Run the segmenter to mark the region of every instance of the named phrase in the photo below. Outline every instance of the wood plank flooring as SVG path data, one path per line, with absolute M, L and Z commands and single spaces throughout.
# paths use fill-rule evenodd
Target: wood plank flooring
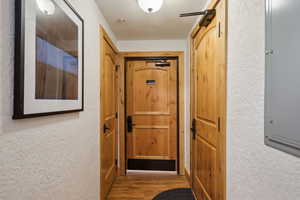
M 122 176 L 117 178 L 108 197 L 108 200 L 152 200 L 155 196 L 161 192 L 171 189 L 180 188 L 189 188 L 188 182 L 184 176 L 179 176 L 173 172 L 156 172 L 134 171 L 127 172 L 127 176 Z

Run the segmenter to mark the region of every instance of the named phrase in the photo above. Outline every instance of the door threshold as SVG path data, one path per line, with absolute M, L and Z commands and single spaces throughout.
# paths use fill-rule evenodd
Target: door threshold
M 178 173 L 175 171 L 160 171 L 144 170 L 127 170 L 127 171 L 126 175 L 129 176 L 145 176 L 149 175 L 150 176 L 174 176 L 176 175 L 177 177 Z

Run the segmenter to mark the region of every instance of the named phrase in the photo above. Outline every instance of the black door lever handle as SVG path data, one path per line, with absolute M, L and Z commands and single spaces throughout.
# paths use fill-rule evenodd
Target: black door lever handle
M 197 132 L 196 125 L 196 120 L 194 119 L 193 118 L 191 130 L 193 134 L 193 139 L 196 139 L 196 130 Z
M 133 124 L 133 121 L 132 116 L 128 116 L 127 119 L 127 132 L 129 133 L 133 131 L 133 126 L 136 124 Z
M 110 128 L 107 127 L 105 123 L 103 129 L 104 133 L 106 133 L 106 131 L 110 131 Z

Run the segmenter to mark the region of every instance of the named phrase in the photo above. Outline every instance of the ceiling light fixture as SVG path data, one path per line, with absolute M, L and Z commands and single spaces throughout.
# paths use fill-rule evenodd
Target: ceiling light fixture
M 38 7 L 42 12 L 43 13 L 47 15 L 53 15 L 55 12 L 55 7 L 54 3 L 50 0 L 36 0 Z
M 163 0 L 137 0 L 139 5 L 142 9 L 144 12 L 148 13 L 152 13 L 156 12 L 160 10 L 163 4 Z

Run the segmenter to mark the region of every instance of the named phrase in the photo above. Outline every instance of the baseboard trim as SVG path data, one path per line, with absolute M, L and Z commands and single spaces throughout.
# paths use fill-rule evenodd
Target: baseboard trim
M 186 168 L 184 169 L 185 173 L 185 176 L 190 186 L 191 187 L 192 187 L 192 183 L 190 174 Z
M 120 168 L 118 166 L 116 170 L 117 170 L 117 176 L 122 176 L 122 172 Z

